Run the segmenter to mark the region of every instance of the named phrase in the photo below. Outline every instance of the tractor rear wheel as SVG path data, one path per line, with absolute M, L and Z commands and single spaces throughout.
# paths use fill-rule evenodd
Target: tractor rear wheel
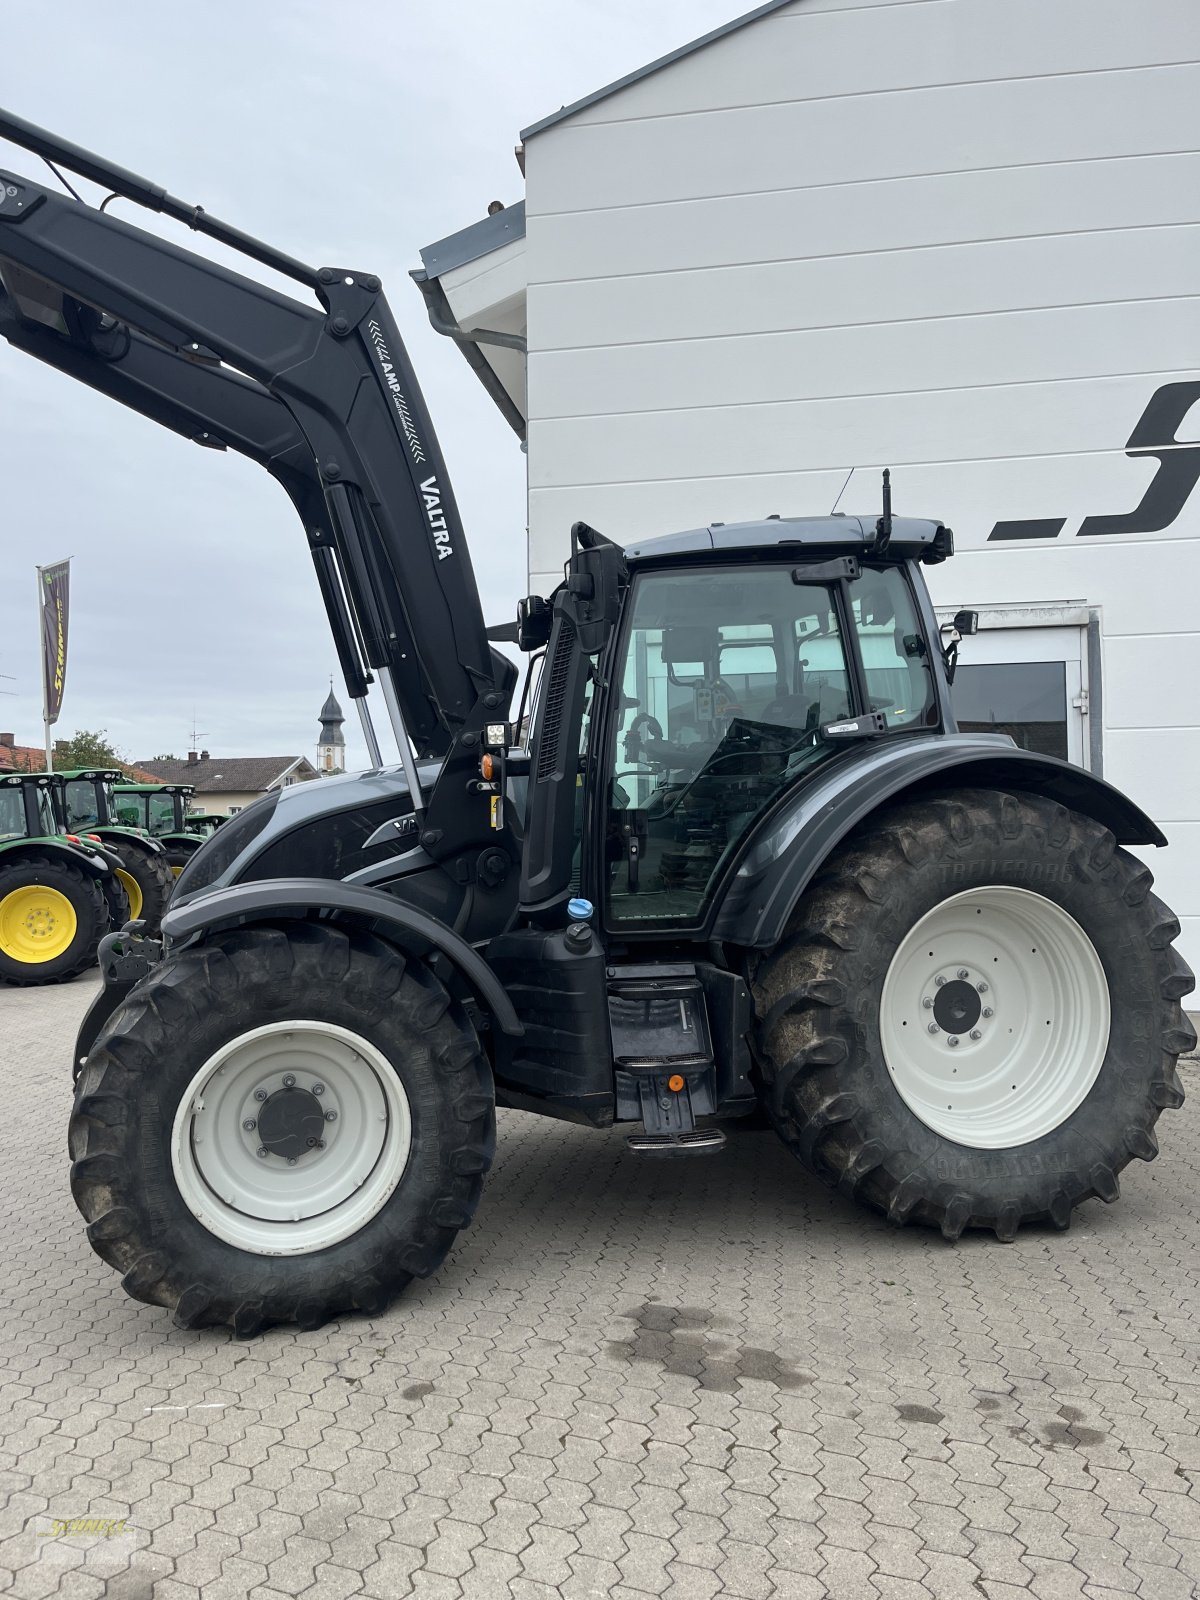
M 109 836 L 105 840 L 105 847 L 120 858 L 121 865 L 116 869 L 118 878 L 128 897 L 130 918 L 145 920 L 147 935 L 157 935 L 174 886 L 174 876 L 162 850 L 149 850 L 129 837 L 117 838 Z
M 131 917 L 129 896 L 121 877 L 114 871 L 102 881 L 102 892 L 106 903 L 109 931 L 119 931 Z
M 1006 1241 L 1027 1221 L 1069 1227 L 1073 1208 L 1090 1197 L 1116 1200 L 1119 1173 L 1133 1157 L 1150 1161 L 1158 1152 L 1153 1129 L 1160 1112 L 1184 1100 L 1175 1060 L 1196 1041 L 1179 1001 L 1195 987 L 1191 972 L 1172 947 L 1180 924 L 1151 892 L 1152 874 L 1098 823 L 1041 797 L 967 789 L 875 816 L 829 860 L 804 899 L 785 944 L 760 962 L 755 980 L 757 1044 L 769 1113 L 786 1144 L 826 1182 L 900 1222 L 935 1224 L 952 1240 L 968 1227 L 989 1228 Z
M 353 1309 L 378 1314 L 412 1278 L 433 1273 L 474 1213 L 495 1145 L 494 1095 L 489 1067 L 470 1024 L 426 966 L 371 935 L 312 923 L 238 930 L 170 957 L 135 987 L 104 1027 L 80 1075 L 70 1130 L 73 1193 L 96 1253 L 121 1272 L 132 1297 L 170 1308 L 179 1326 L 229 1325 L 242 1337 L 286 1321 L 310 1329 Z
M 172 873 L 173 878 L 178 879 L 184 868 L 200 846 L 201 842 L 198 838 L 194 844 L 187 844 L 174 840 L 164 845 L 166 862 Z
M 0 980 L 15 985 L 32 986 L 69 979 L 95 963 L 98 941 L 108 925 L 108 909 L 98 880 L 64 860 L 25 854 L 10 864 L 0 864 Z

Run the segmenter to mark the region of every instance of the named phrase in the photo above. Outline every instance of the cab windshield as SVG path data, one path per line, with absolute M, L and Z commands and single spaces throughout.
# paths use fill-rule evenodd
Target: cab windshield
M 26 826 L 23 795 L 21 789 L 15 786 L 0 787 L 0 838 L 24 837 L 26 833 Z
M 91 779 L 73 779 L 64 784 L 67 826 L 73 831 L 99 824 L 95 787 Z
M 803 567 L 755 567 L 645 574 L 634 583 L 631 620 L 617 674 L 621 696 L 609 783 L 604 872 L 611 924 L 692 924 L 701 919 L 710 888 L 759 815 L 797 781 L 847 747 L 821 731 L 854 711 L 848 653 L 834 586 L 803 581 Z M 848 588 L 850 618 L 872 706 L 897 730 L 936 721 L 934 694 L 914 602 L 899 568 L 867 569 Z

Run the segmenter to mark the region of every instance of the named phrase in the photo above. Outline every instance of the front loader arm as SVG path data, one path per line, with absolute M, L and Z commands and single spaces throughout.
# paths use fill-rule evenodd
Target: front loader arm
M 0 273 L 15 307 L 0 331 L 21 347 L 50 360 L 49 341 L 36 339 L 38 321 L 73 347 L 51 362 L 180 432 L 189 412 L 214 424 L 201 429 L 266 464 L 284 483 L 309 527 L 324 521 L 368 663 L 379 672 L 404 753 L 406 727 L 421 754 L 443 752 L 462 729 L 507 704 L 513 673 L 488 644 L 470 559 L 440 450 L 378 278 L 338 269 L 311 270 L 127 174 L 0 113 L 0 133 L 216 236 L 313 288 L 323 312 L 114 217 L 12 174 L 0 172 Z M 262 459 L 276 429 L 267 421 L 265 436 L 243 426 L 262 397 L 283 409 L 294 428 L 281 451 Z M 105 363 L 127 367 L 126 393 L 98 370 Z M 253 381 L 247 388 L 231 387 L 227 367 Z M 59 300 L 46 308 L 47 285 Z M 158 348 L 168 357 L 152 371 Z M 313 515 L 319 493 L 325 516 Z
M 290 414 L 263 386 L 225 367 L 198 363 L 118 323 L 104 329 L 90 308 L 67 302 L 42 280 L 9 271 L 9 280 L 21 303 L 0 286 L 0 335 L 15 347 L 191 441 L 208 448 L 234 450 L 261 465 L 283 485 L 303 523 L 347 690 L 360 709 L 372 760 L 378 765 L 380 753 L 364 703 L 370 676 L 344 592 L 344 568 L 320 479 L 307 444 Z M 417 680 L 407 698 L 418 710 L 408 731 L 421 748 L 436 749 L 442 732 L 429 713 Z

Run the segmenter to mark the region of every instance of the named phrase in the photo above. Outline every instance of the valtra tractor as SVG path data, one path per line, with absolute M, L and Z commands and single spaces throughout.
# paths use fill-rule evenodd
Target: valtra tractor
M 1127 1162 L 1154 1157 L 1157 1116 L 1183 1099 L 1175 1059 L 1195 1041 L 1180 1004 L 1194 980 L 1172 945 L 1180 929 L 1128 847 L 1167 842 L 1136 804 L 1086 771 L 956 727 L 949 691 L 959 634 L 940 633 L 922 573 L 953 553 L 952 533 L 936 520 L 881 515 L 766 518 L 627 544 L 576 523 L 562 585 L 521 603 L 509 637 L 531 658 L 525 681 L 490 643 L 447 470 L 379 278 L 353 267 L 312 268 L 56 136 L 4 115 L 3 136 L 292 278 L 305 298 L 288 296 L 17 173 L 0 174 L 0 330 L 10 343 L 203 445 L 243 452 L 278 478 L 299 512 L 343 671 L 375 768 L 261 798 L 220 828 L 184 867 L 158 941 L 129 930 L 104 942 L 104 992 L 83 1025 L 70 1138 L 73 1191 L 93 1245 L 136 1298 L 168 1307 L 181 1325 L 227 1324 L 243 1335 L 280 1321 L 311 1327 L 356 1307 L 377 1314 L 412 1277 L 433 1273 L 475 1211 L 494 1152 L 497 1104 L 604 1129 L 622 1123 L 639 1158 L 714 1158 L 736 1119 L 764 1115 L 811 1173 L 892 1220 L 1012 1238 L 1024 1222 L 1068 1227 L 1076 1205 L 1114 1199 Z M 401 760 L 385 766 L 366 699 L 377 685 Z

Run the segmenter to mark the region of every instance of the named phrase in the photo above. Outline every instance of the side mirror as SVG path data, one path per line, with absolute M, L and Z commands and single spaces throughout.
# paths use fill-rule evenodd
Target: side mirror
M 941 634 L 949 634 L 949 639 L 942 647 L 942 651 L 947 681 L 952 686 L 954 681 L 958 662 L 958 645 L 961 637 L 974 635 L 978 632 L 979 616 L 977 610 L 963 609 L 956 613 L 951 623 L 941 625 Z

